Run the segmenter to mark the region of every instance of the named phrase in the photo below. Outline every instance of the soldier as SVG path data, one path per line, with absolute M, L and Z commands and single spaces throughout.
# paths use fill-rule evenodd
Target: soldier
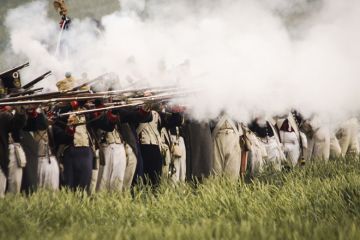
M 177 113 L 170 113 L 158 112 L 154 111 L 151 111 L 152 115 L 152 121 L 147 123 L 140 123 L 137 129 L 137 133 L 139 137 L 141 145 L 141 152 L 144 162 L 144 171 L 145 177 L 148 177 L 151 184 L 155 186 L 159 184 L 160 177 L 162 174 L 162 169 L 164 162 L 164 154 L 166 150 L 164 147 L 162 137 L 161 139 L 160 129 L 163 127 L 172 127 L 180 125 L 182 121 L 181 115 Z
M 14 183 L 9 185 L 9 190 L 14 192 L 18 192 L 18 188 L 19 186 L 18 181 L 21 180 L 21 189 L 27 193 L 29 193 L 36 190 L 37 184 L 37 167 L 38 163 L 37 154 L 37 149 L 38 147 L 31 134 L 30 131 L 33 131 L 35 126 L 42 128 L 47 128 L 43 123 L 44 116 L 37 113 L 34 106 L 30 106 L 27 110 L 28 121 L 24 129 L 14 129 L 11 134 L 11 138 L 10 141 L 13 141 L 13 145 L 10 145 L 11 154 L 14 149 L 15 154 L 18 156 L 17 152 L 24 152 L 26 160 L 26 164 L 20 168 L 17 168 L 16 172 L 18 177 L 13 179 L 17 179 Z M 18 70 L 11 70 L 5 74 L 2 74 L 3 84 L 6 90 L 5 92 L 9 94 L 21 92 L 22 90 L 21 78 L 20 74 Z M 22 68 L 29 65 L 27 63 L 20 66 L 14 69 Z M 13 165 L 14 169 L 16 165 Z
M 184 139 L 181 135 L 180 130 L 181 132 L 181 127 L 177 126 L 175 128 L 169 129 L 170 139 L 172 146 L 170 147 L 171 157 L 172 158 L 171 162 L 170 172 L 171 170 L 171 177 L 174 182 L 185 182 L 186 174 L 186 148 L 185 144 Z
M 100 155 L 103 159 L 101 165 L 103 166 L 100 175 L 99 173 L 98 185 L 97 190 L 101 191 L 102 190 L 114 190 L 121 191 L 123 186 L 126 164 L 126 156 L 124 144 L 122 137 L 117 129 L 117 125 L 116 124 L 119 119 L 117 115 L 112 113 L 112 111 L 108 111 L 108 112 L 99 117 L 98 114 L 100 113 L 95 113 L 95 119 L 99 119 L 90 124 L 93 128 L 95 135 L 95 139 L 97 139 L 99 147 Z M 101 105 L 97 104 L 96 107 L 102 107 Z
M 130 188 L 137 164 L 136 145 L 136 140 L 133 133 L 128 124 L 133 123 L 146 122 L 149 114 L 142 109 L 133 111 L 133 110 L 120 110 L 109 111 L 97 120 L 90 125 L 95 127 L 94 128 L 100 146 L 101 155 L 104 159 L 99 176 L 100 176 L 98 184 L 98 190 L 107 189 L 109 190 L 114 189 L 121 190 Z M 98 101 L 97 105 L 99 108 L 101 104 Z
M 12 139 L 20 144 L 25 153 L 26 159 L 26 164 L 23 168 L 23 173 L 22 177 L 21 190 L 28 194 L 36 190 L 37 186 L 38 160 L 38 145 L 34 139 L 32 133 L 30 133 L 34 131 L 46 129 L 47 126 L 45 120 L 46 119 L 44 114 L 38 111 L 36 106 L 28 106 L 26 111 L 28 117 L 26 126 L 21 130 L 17 130 L 13 132 L 14 138 Z M 22 90 L 21 77 L 19 72 L 14 72 L 11 76 L 3 77 L 6 84 L 5 85 L 9 94 L 23 91 Z
M 187 178 L 192 179 L 194 178 L 201 181 L 204 177 L 208 177 L 211 173 L 214 154 L 213 153 L 214 149 L 210 126 L 208 121 L 198 121 L 187 115 L 183 130 L 184 128 L 184 137 L 186 149 L 186 154 Z
M 276 128 L 272 122 L 266 120 L 262 117 L 255 118 L 250 124 L 249 128 L 261 141 L 265 147 L 266 151 L 266 156 L 265 163 L 270 166 L 273 170 L 281 171 L 282 161 L 283 163 L 286 159 L 281 147 L 280 139 Z
M 162 142 L 162 153 L 164 161 L 163 163 L 162 174 L 163 177 L 172 179 L 175 183 L 180 180 L 180 173 L 183 180 L 185 180 L 186 168 L 186 151 L 183 139 L 180 135 L 179 128 L 181 126 L 163 126 L 160 131 Z M 175 113 L 182 114 L 183 110 L 180 106 L 173 106 L 169 108 L 167 106 L 163 106 L 163 112 L 170 112 Z M 183 126 L 183 121 L 179 124 Z
M 51 118 L 49 120 L 45 118 L 44 123 L 46 127 L 39 126 L 39 122 L 34 122 L 30 124 L 30 128 L 33 132 L 34 139 L 38 146 L 38 150 L 37 154 L 38 158 L 38 170 L 37 177 L 38 187 L 51 190 L 55 190 L 59 189 L 60 172 L 58 163 L 56 157 L 55 144 L 53 134 L 53 122 Z M 44 115 L 43 112 L 39 113 Z
M 242 155 L 242 167 L 241 174 L 244 178 L 246 166 L 249 165 L 250 173 L 250 178 L 254 178 L 254 177 L 262 172 L 263 172 L 264 167 L 265 163 L 265 159 L 267 158 L 267 154 L 265 146 L 256 135 L 256 134 L 249 129 L 249 128 L 242 124 L 243 138 L 244 143 L 243 152 L 245 152 L 246 150 L 248 156 L 245 154 Z
M 284 117 L 279 117 L 277 120 L 277 125 L 279 132 L 280 140 L 283 146 L 284 153 L 288 161 L 289 167 L 295 167 L 299 162 L 303 162 L 303 153 L 305 149 L 306 151 L 307 145 L 307 141 L 306 137 L 299 129 L 302 122 L 302 118 L 300 114 L 295 111 L 293 111 Z
M 79 189 L 89 191 L 91 182 L 94 157 L 93 142 L 88 132 L 86 124 L 86 117 L 82 115 L 78 116 L 74 115 L 67 117 L 57 118 L 54 124 L 53 129 L 58 158 L 63 166 L 63 184 L 73 190 Z M 74 101 L 69 104 L 64 104 L 56 108 L 54 112 L 61 113 L 65 113 L 84 108 L 84 102 L 78 102 Z M 65 79 L 58 81 L 57 86 L 59 91 L 64 91 L 74 88 L 76 81 L 68 72 Z
M 329 124 L 324 122 L 318 115 L 314 114 L 308 119 L 305 119 L 300 130 L 304 132 L 308 140 L 308 147 L 306 152 L 305 150 L 304 156 L 306 161 L 312 160 L 313 161 L 320 160 L 324 160 L 326 163 L 330 158 L 335 159 L 341 156 L 341 148 L 339 142 L 334 133 L 331 129 Z
M 20 133 L 21 134 L 21 138 L 20 142 L 25 152 L 27 160 L 27 163 L 23 170 L 23 177 L 21 189 L 28 194 L 36 190 L 38 185 L 38 169 L 40 157 L 40 148 L 39 143 L 35 137 L 38 131 L 43 131 L 47 129 L 47 120 L 45 114 L 39 109 L 35 107 L 32 107 L 27 110 L 27 114 L 28 118 L 26 125 Z
M 139 141 L 136 132 L 135 125 L 139 125 L 141 123 L 146 123 L 152 121 L 152 115 L 150 109 L 147 107 L 142 107 L 132 111 L 128 111 L 119 109 L 115 112 L 120 116 L 120 119 L 117 123 L 117 128 L 123 139 L 125 143 L 126 161 L 125 173 L 124 178 L 124 189 L 129 189 L 133 181 L 137 169 L 142 169 L 142 157 L 140 152 Z
M 18 164 L 19 162 L 16 160 L 22 160 L 16 158 L 15 152 L 15 148 L 19 149 L 19 143 L 16 147 L 12 142 L 11 133 L 17 131 L 21 129 L 25 126 L 27 117 L 23 108 L 19 107 L 13 109 L 9 107 L 2 107 L 0 110 L 0 166 L 0 197 L 4 197 L 5 191 L 7 187 L 12 192 L 19 192 L 21 183 L 22 169 Z M 8 91 L 9 84 L 13 86 L 16 82 L 21 81 L 16 77 L 19 76 L 17 72 L 11 72 L 9 76 L 13 76 L 8 78 L 3 76 L 0 80 L 0 97 L 3 98 Z
M 22 179 L 21 180 L 21 190 L 29 193 L 36 190 L 37 184 L 37 167 L 38 163 L 37 154 L 37 149 L 38 147 L 32 136 L 30 132 L 35 125 L 38 127 L 47 128 L 43 121 L 43 116 L 37 113 L 35 109 L 37 107 L 33 107 L 29 106 L 31 107 L 27 110 L 28 120 L 26 125 L 23 130 L 17 129 L 12 132 L 12 138 L 9 140 L 14 141 L 14 145 L 21 144 L 15 148 L 22 148 L 25 153 L 26 161 L 26 165 L 22 168 L 18 170 L 18 179 Z M 9 72 L 2 76 L 4 87 L 8 90 L 4 91 L 9 94 L 13 93 L 22 92 L 21 77 L 19 71 Z M 17 189 L 13 191 L 18 192 Z M 10 147 L 12 148 L 12 144 Z
M 243 134 L 241 128 L 239 128 L 237 123 L 230 118 L 228 114 L 222 112 L 220 116 L 217 120 L 212 131 L 213 145 L 214 146 L 213 169 L 214 174 L 226 176 L 234 180 L 239 179 L 241 161 L 241 157 L 240 138 Z

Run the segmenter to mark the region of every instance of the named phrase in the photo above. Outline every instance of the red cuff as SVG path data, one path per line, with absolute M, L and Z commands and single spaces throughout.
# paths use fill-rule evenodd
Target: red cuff
M 29 109 L 27 112 L 28 116 L 31 118 L 36 118 L 38 115 L 38 111 L 37 113 L 36 109 Z
M 114 123 L 119 120 L 119 116 L 117 115 L 111 113 L 113 112 L 109 111 L 107 113 L 107 117 L 110 122 Z
M 69 126 L 65 129 L 65 131 L 67 134 L 72 136 L 73 134 L 74 136 L 75 131 L 75 127 Z
M 149 114 L 149 111 L 144 110 L 141 106 L 139 109 L 140 114 L 143 116 L 145 116 Z

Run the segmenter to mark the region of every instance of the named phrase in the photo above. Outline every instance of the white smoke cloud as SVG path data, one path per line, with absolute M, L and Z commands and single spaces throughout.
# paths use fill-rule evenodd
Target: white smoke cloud
M 214 117 L 223 109 L 227 110 L 240 120 L 246 120 L 255 113 L 262 112 L 273 114 L 286 111 L 294 107 L 309 115 L 314 112 L 326 117 L 337 119 L 357 113 L 360 107 L 359 86 L 360 33 L 358 29 L 360 21 L 360 2 L 356 0 L 341 1 L 335 0 L 256 0 L 218 0 L 212 1 L 200 0 L 194 1 L 186 0 L 168 1 L 120 0 L 121 9 L 100 19 L 104 29 L 100 34 L 91 19 L 81 20 L 74 18 L 71 29 L 64 33 L 69 51 L 66 59 L 53 56 L 59 31 L 58 24 L 46 16 L 47 3 L 43 1 L 36 1 L 9 11 L 5 22 L 11 37 L 11 46 L 14 53 L 28 58 L 37 72 L 52 70 L 57 78 L 61 78 L 67 70 L 79 76 L 86 71 L 91 78 L 106 72 L 118 73 L 121 85 L 126 85 L 129 81 L 168 85 L 179 81 L 180 85 L 204 89 L 201 93 L 186 100 L 196 118 Z

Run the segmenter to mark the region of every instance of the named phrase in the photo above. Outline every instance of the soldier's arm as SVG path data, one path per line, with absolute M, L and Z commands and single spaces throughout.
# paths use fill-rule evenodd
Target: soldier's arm
M 46 130 L 48 126 L 48 121 L 44 113 L 43 112 L 39 112 L 35 109 L 31 109 L 31 110 L 27 112 L 27 116 L 28 116 L 26 124 L 24 128 L 25 131 L 31 131 Z
M 162 126 L 168 128 L 172 128 L 177 126 L 181 126 L 183 122 L 184 119 L 181 113 L 175 112 L 177 113 L 159 112 L 161 119 Z
M 111 132 L 114 130 L 117 120 L 116 116 L 112 116 L 114 115 L 110 112 L 106 112 L 104 113 L 99 113 L 89 114 L 87 117 L 87 126 L 94 129 L 100 129 L 104 131 Z
M 55 141 L 57 145 L 62 144 L 72 145 L 74 138 L 74 132 L 69 128 L 68 127 L 64 128 L 56 124 L 54 124 L 53 127 L 53 132 Z
M 133 110 L 125 110 L 123 109 L 118 111 L 117 113 L 119 114 L 121 123 L 144 123 L 152 121 L 152 116 L 151 111 L 147 111 L 141 108 Z
M 10 115 L 9 123 L 9 127 L 11 131 L 18 130 L 24 128 L 26 124 L 27 116 L 24 109 L 23 109 L 19 107 L 18 110 L 17 108 L 14 115 Z

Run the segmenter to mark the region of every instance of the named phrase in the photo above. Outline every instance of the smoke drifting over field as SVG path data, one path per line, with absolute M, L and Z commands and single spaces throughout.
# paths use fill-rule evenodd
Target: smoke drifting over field
M 268 114 L 278 113 L 294 107 L 307 114 L 314 112 L 334 119 L 356 113 L 360 107 L 359 81 L 360 71 L 360 31 L 360 2 L 356 0 L 339 1 L 335 0 L 312 1 L 308 0 L 217 0 L 213 1 L 199 0 L 148 1 L 120 0 L 121 9 L 100 19 L 105 29 L 100 33 L 91 19 L 79 20 L 74 15 L 71 29 L 64 34 L 69 49 L 67 58 L 54 56 L 59 30 L 58 24 L 46 16 L 47 1 L 36 1 L 19 7 L 8 12 L 5 23 L 11 36 L 11 46 L 13 53 L 31 61 L 32 71 L 38 73 L 51 69 L 59 80 L 67 70 L 79 77 L 84 71 L 91 78 L 106 72 L 114 72 L 118 74 L 122 87 L 132 82 L 140 81 L 154 85 L 179 83 L 183 86 L 202 88 L 202 92 L 187 100 L 196 118 L 214 117 L 222 109 L 228 110 L 240 120 L 247 120 L 254 113 L 264 111 Z M 34 76 L 28 70 L 25 75 Z

